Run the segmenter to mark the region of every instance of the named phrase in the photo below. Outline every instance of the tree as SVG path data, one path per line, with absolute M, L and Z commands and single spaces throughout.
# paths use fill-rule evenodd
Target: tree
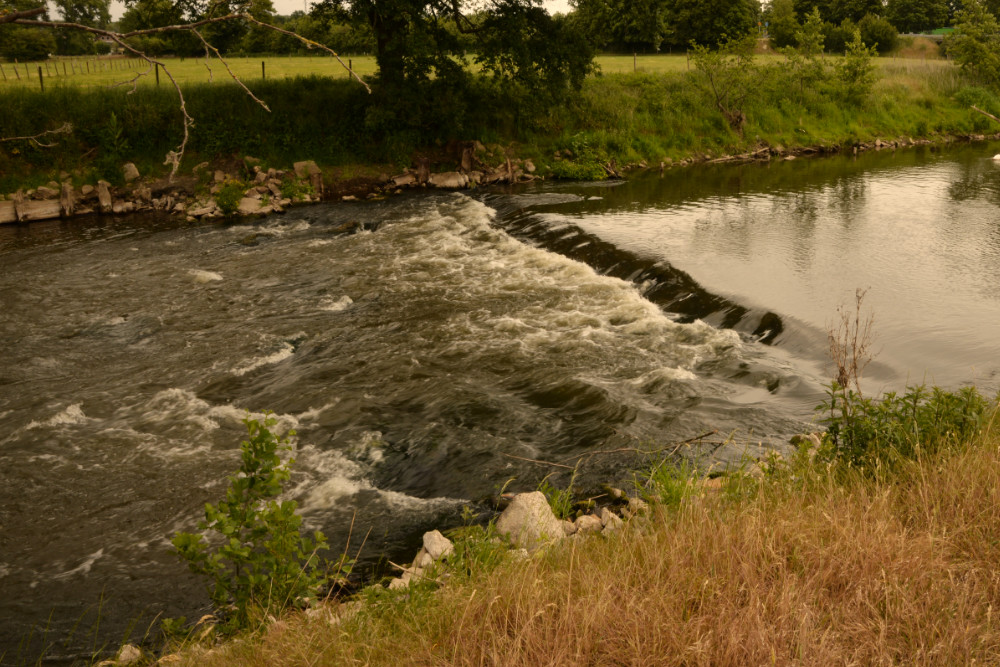
M 580 24 L 587 35 L 596 46 L 601 47 L 609 46 L 616 51 L 632 52 L 639 51 L 650 51 L 657 52 L 669 33 L 668 18 L 668 6 L 666 0 L 572 0 L 575 9 L 573 20 Z
M 795 9 L 799 16 L 804 16 L 815 8 L 819 10 L 823 20 L 835 25 L 839 25 L 846 21 L 857 23 L 867 14 L 881 15 L 883 11 L 882 0 L 794 0 Z
M 110 24 L 109 0 L 54 0 L 56 5 L 65 22 L 76 23 L 92 27 L 105 28 Z M 57 48 L 56 52 L 62 55 L 77 55 L 95 53 L 95 41 L 92 36 L 85 33 L 63 31 L 55 34 Z
M 877 53 L 884 54 L 890 52 L 895 48 L 898 42 L 898 34 L 896 28 L 885 18 L 868 14 L 858 24 L 858 29 L 865 44 L 876 49 Z
M 686 45 L 692 42 L 700 45 L 713 46 L 722 45 L 728 38 L 737 38 L 747 34 L 754 28 L 760 8 L 757 0 L 669 0 L 669 23 L 672 30 L 672 42 L 679 45 Z
M 950 9 L 947 0 L 887 0 L 886 15 L 899 32 L 908 33 L 916 33 L 945 26 L 949 23 Z
M 772 46 L 778 48 L 796 45 L 795 33 L 801 29 L 796 16 L 793 0 L 772 0 L 765 15 L 765 19 L 768 23 L 768 32 Z
M 987 8 L 982 0 L 965 0 L 965 8 L 956 15 L 956 31 L 946 37 L 946 48 L 960 68 L 970 76 L 987 85 L 995 85 L 1000 83 L 1000 24 L 997 19 Z

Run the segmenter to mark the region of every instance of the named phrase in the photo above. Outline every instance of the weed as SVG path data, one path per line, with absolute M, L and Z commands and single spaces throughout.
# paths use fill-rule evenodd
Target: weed
M 213 531 L 221 539 L 209 544 L 204 535 L 182 532 L 175 535 L 172 542 L 179 555 L 194 572 L 211 578 L 211 596 L 215 604 L 229 615 L 224 629 L 232 631 L 249 628 L 256 613 L 275 614 L 290 606 L 297 606 L 314 599 L 322 582 L 317 553 L 327 547 L 325 537 L 317 531 L 312 539 L 301 534 L 301 518 L 295 513 L 297 502 L 275 500 L 288 478 L 290 462 L 282 463 L 279 452 L 291 450 L 288 437 L 277 437 L 270 430 L 277 421 L 268 416 L 262 422 L 249 418 L 244 420 L 250 438 L 241 444 L 242 464 L 237 474 L 230 477 L 225 499 L 217 505 L 206 504 L 205 520 L 199 523 L 200 531 Z
M 217 205 L 224 215 L 231 216 L 237 212 L 240 202 L 244 195 L 247 186 L 244 182 L 235 180 L 228 180 L 221 184 L 214 196 Z
M 571 518 L 573 513 L 574 497 L 573 487 L 576 477 L 577 470 L 574 470 L 570 482 L 566 488 L 561 490 L 555 487 L 550 483 L 549 479 L 552 475 L 547 475 L 542 481 L 538 488 L 545 496 L 557 518 L 565 520 Z

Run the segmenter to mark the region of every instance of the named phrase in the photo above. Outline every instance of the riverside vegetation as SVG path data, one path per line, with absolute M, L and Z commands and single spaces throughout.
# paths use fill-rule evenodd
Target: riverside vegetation
M 376 181 L 379 174 L 414 165 L 420 156 L 449 169 L 460 159 L 449 147 L 456 141 L 478 141 L 490 148 L 490 160 L 499 163 L 512 156 L 532 159 L 540 175 L 562 178 L 605 178 L 610 165 L 658 165 L 744 154 L 762 156 L 764 147 L 780 153 L 806 148 L 827 151 L 849 149 L 881 139 L 888 143 L 981 136 L 994 129 L 991 120 L 971 109 L 972 105 L 1000 115 L 1000 97 L 974 72 L 966 72 L 947 61 L 876 58 L 857 41 L 845 56 L 832 57 L 804 48 L 779 56 L 751 56 L 752 40 L 737 40 L 716 51 L 694 49 L 688 71 L 685 56 L 661 56 L 644 62 L 674 63 L 655 72 L 597 73 L 587 78 L 580 90 L 557 103 L 481 77 L 467 76 L 458 92 L 415 96 L 390 118 L 363 88 L 346 80 L 315 76 L 253 82 L 254 92 L 271 106 L 270 114 L 229 84 L 185 85 L 187 109 L 196 120 L 185 160 L 187 167 L 205 160 L 225 162 L 250 154 L 272 167 L 287 167 L 296 160 L 313 159 L 323 167 L 327 179 L 361 176 Z M 0 144 L 0 193 L 47 183 L 60 171 L 77 186 L 101 179 L 122 184 L 121 164 L 134 161 L 143 175 L 164 174 L 163 156 L 176 144 L 180 131 L 176 96 L 168 89 L 142 86 L 135 90 L 54 86 L 43 92 L 19 88 L 0 90 L 0 137 L 33 137 L 69 122 L 73 134 L 44 141 L 6 141 Z
M 370 585 L 351 598 L 309 603 L 306 594 L 268 620 L 258 597 L 255 613 L 224 630 L 242 629 L 241 641 L 218 644 L 211 621 L 194 629 L 186 642 L 169 644 L 163 664 L 217 665 L 470 664 L 715 664 L 991 664 L 1000 659 L 1000 630 L 992 612 L 1000 597 L 1000 582 L 995 575 L 1000 559 L 1000 435 L 997 431 L 997 403 L 969 387 L 955 392 L 909 386 L 902 396 L 862 397 L 859 377 L 869 357 L 871 320 L 862 317 L 860 291 L 854 313 L 842 312 L 842 326 L 830 333 L 839 377 L 816 412 L 828 431 L 793 441 L 793 451 L 722 472 L 665 459 L 636 477 L 623 529 L 556 542 L 531 554 L 510 550 L 495 524 L 466 526 L 449 531 L 456 544 L 445 560 L 403 586 Z M 580 522 L 593 504 L 568 502 L 567 492 L 545 484 L 553 509 Z M 276 441 L 251 424 L 250 431 L 268 442 L 263 459 L 272 457 Z M 313 565 L 304 548 L 297 561 Z M 244 445 L 244 466 L 254 453 Z

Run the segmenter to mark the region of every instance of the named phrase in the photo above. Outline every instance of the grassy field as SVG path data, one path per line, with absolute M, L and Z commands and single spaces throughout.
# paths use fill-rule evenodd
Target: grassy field
M 136 59 L 114 58 L 60 58 L 40 63 L 0 63 L 0 89 L 15 87 L 40 88 L 38 69 L 41 68 L 46 87 L 58 85 L 68 85 L 84 87 L 104 87 L 118 84 L 129 85 L 134 77 L 146 73 L 137 80 L 140 85 L 157 85 L 156 74 L 145 62 Z M 248 84 L 262 77 L 262 63 L 264 63 L 263 74 L 269 80 L 311 75 L 347 78 L 347 71 L 332 57 L 251 57 L 225 59 L 233 72 Z M 210 83 L 233 83 L 223 63 L 216 59 L 192 58 L 185 59 L 163 58 L 164 65 L 180 84 Z M 376 61 L 371 56 L 345 57 L 345 63 L 350 59 L 355 72 L 362 76 L 374 74 Z M 159 79 L 159 86 L 169 85 L 169 80 L 161 69 Z
M 156 85 L 156 74 L 141 60 L 120 58 L 58 58 L 42 63 L 0 63 L 0 91 L 14 87 L 38 89 L 40 85 L 38 73 L 40 67 L 46 86 L 69 85 L 84 87 L 101 87 L 131 84 L 132 79 L 145 72 L 138 80 L 139 85 Z M 311 75 L 347 78 L 347 71 L 332 57 L 296 57 L 262 57 L 232 58 L 226 60 L 233 72 L 248 84 L 260 79 L 263 75 L 269 80 Z M 685 72 L 693 66 L 685 54 L 660 54 L 656 55 L 601 55 L 595 61 L 602 74 L 634 73 L 663 74 Z M 182 84 L 210 83 L 233 83 L 224 65 L 219 60 L 163 58 L 163 62 L 177 81 Z M 950 62 L 940 59 L 911 59 L 886 57 L 876 60 L 887 75 L 903 72 L 917 73 L 954 68 Z M 344 62 L 349 59 L 354 71 L 361 76 L 375 74 L 376 68 L 374 56 L 344 56 Z M 760 55 L 757 59 L 762 62 L 778 62 L 782 57 L 774 55 Z M 170 85 L 167 77 L 160 71 L 160 85 Z

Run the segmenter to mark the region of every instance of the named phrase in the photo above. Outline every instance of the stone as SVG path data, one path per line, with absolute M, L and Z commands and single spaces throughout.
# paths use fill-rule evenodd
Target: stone
M 73 215 L 75 207 L 75 201 L 74 188 L 70 182 L 64 182 L 61 187 L 60 198 L 60 206 L 62 215 L 68 217 Z
M 261 200 L 253 197 L 245 197 L 240 200 L 237 211 L 240 215 L 252 215 L 260 212 L 262 205 Z
M 143 186 L 144 187 L 137 188 L 134 192 L 137 200 L 145 204 L 149 204 L 152 200 L 152 194 L 150 188 Z
M 563 530 L 566 536 L 570 536 L 576 533 L 578 529 L 577 525 L 573 522 L 568 520 L 564 520 L 560 523 L 562 523 Z
M 407 173 L 397 176 L 393 177 L 392 181 L 395 187 L 405 187 L 410 186 L 416 183 L 416 176 L 411 173 Z
M 536 549 L 544 544 L 565 537 L 561 522 L 554 515 L 544 494 L 539 491 L 518 494 L 499 518 L 496 525 L 498 532 L 509 537 L 516 546 L 531 549 Z
M 112 207 L 112 199 L 109 188 L 110 184 L 106 181 L 100 180 L 97 185 L 98 200 L 101 211 L 106 213 L 111 211 Z
M 254 181 L 256 183 L 262 185 L 267 181 L 268 177 L 267 173 L 263 171 L 258 171 L 255 176 Z
M 632 515 L 636 515 L 646 513 L 650 506 L 643 500 L 637 497 L 633 497 L 629 499 L 628 508 Z
M 296 178 L 306 179 L 315 174 L 321 173 L 319 168 L 313 160 L 303 160 L 292 165 L 292 169 L 294 169 Z
M 435 562 L 453 553 L 454 549 L 453 543 L 441 534 L 437 529 L 424 534 L 423 539 L 423 547 Z
M 89 197 L 95 192 L 95 188 L 91 185 L 87 184 L 82 186 L 81 191 L 81 195 L 84 197 Z
M 536 170 L 536 166 L 534 164 L 531 160 L 524 160 L 523 167 L 526 172 L 530 174 L 534 174 Z
M 119 650 L 115 658 L 115 664 L 123 666 L 131 665 L 142 660 L 142 653 L 140 649 L 134 645 L 130 644 L 124 644 Z
M 592 533 L 601 532 L 603 528 L 602 520 L 599 517 L 592 514 L 587 514 L 577 518 L 575 522 L 576 530 L 576 534 L 582 535 L 588 533 Z
M 40 186 L 34 191 L 33 198 L 37 200 L 47 200 L 55 198 L 59 193 L 58 189 L 54 189 L 47 186 Z
M 227 180 L 227 176 L 224 171 L 219 170 L 214 171 L 214 181 L 217 183 L 221 183 Z
M 447 189 L 457 189 L 466 187 L 468 184 L 468 177 L 464 174 L 457 172 L 446 172 L 442 173 L 429 175 L 429 183 L 435 187 Z
M 202 217 L 214 213 L 217 208 L 217 205 L 214 199 L 210 199 L 208 202 L 199 207 L 190 209 L 188 211 L 188 215 L 196 217 Z
M 618 530 L 622 527 L 623 523 L 622 519 L 609 508 L 605 507 L 601 509 L 600 520 L 605 532 L 614 532 Z
M 192 169 L 192 174 L 197 175 L 201 171 L 209 167 L 209 162 L 205 161 L 195 165 Z
M 131 182 L 136 180 L 140 178 L 139 172 L 135 164 L 131 162 L 123 164 L 123 174 L 125 182 Z
M 422 547 L 413 561 L 412 567 L 421 570 L 428 568 L 434 563 L 434 560 L 424 547 Z
M 352 202 L 359 201 L 357 197 L 353 195 L 346 195 L 341 198 L 342 201 L 347 202 Z

